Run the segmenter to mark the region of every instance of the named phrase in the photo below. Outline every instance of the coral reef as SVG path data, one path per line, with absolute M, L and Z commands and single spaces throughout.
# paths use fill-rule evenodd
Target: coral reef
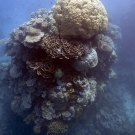
M 52 10 L 48 13 L 45 9 L 41 9 L 31 14 L 31 20 L 25 23 L 11 33 L 9 43 L 8 41 L 5 54 L 11 57 L 11 63 L 7 65 L 3 63 L 0 68 L 5 71 L 5 75 L 8 79 L 7 84 L 14 92 L 14 97 L 11 103 L 11 109 L 17 114 L 22 116 L 27 125 L 32 122 L 34 123 L 33 131 L 37 134 L 39 134 L 45 126 L 48 127 L 48 134 L 58 134 L 67 131 L 68 126 L 73 119 L 74 118 L 81 115 L 87 106 L 90 106 L 96 100 L 97 92 L 97 88 L 101 87 L 101 92 L 106 84 L 106 80 L 113 76 L 114 73 L 110 66 L 116 61 L 117 56 L 115 52 L 116 48 L 111 38 L 103 34 L 103 30 L 107 27 L 108 20 L 106 11 L 102 4 L 99 0 L 90 1 L 86 0 L 75 1 L 77 0 L 64 1 L 58 0 Z M 69 6 L 66 5 L 68 1 Z M 71 37 L 65 39 L 64 37 Z M 63 11 L 61 12 L 61 7 Z
M 57 0 L 55 5 L 52 10 L 53 12 L 53 16 L 55 20 L 57 25 L 59 26 L 60 36 L 63 38 L 72 36 L 76 37 L 80 37 L 86 39 L 90 38 L 91 37 L 101 31 L 102 31 L 107 28 L 108 24 L 108 20 L 107 13 L 104 7 L 100 1 L 98 0 L 63 0 Z

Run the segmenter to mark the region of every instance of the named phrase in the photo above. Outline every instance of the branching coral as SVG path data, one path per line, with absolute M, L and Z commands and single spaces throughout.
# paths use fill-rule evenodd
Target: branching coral
M 42 111 L 42 117 L 47 120 L 52 120 L 53 118 L 54 112 L 51 111 L 46 105 L 42 105 L 41 107 Z
M 83 76 L 76 76 L 73 78 L 73 83 L 74 81 L 75 85 L 80 87 L 83 88 L 87 87 L 87 86 L 89 83 L 87 79 Z
M 45 78 L 51 78 L 52 77 L 55 70 L 55 66 L 50 60 L 50 62 L 46 59 L 42 60 L 38 59 L 40 60 L 28 61 L 27 60 L 27 65 L 34 70 L 37 70 L 37 74 L 43 76 Z
M 95 99 L 96 91 L 96 85 L 97 83 L 94 78 L 90 78 L 89 80 L 86 78 L 82 76 L 78 76 L 73 79 L 73 80 L 76 85 L 80 87 L 81 87 L 80 92 L 79 92 L 81 96 L 81 99 L 79 95 L 78 97 L 78 102 L 80 103 L 87 104 L 90 100 L 92 103 Z
M 68 125 L 60 121 L 52 121 L 54 122 L 50 122 L 48 125 L 48 133 L 46 134 L 53 134 L 57 135 L 57 134 L 66 132 L 68 128 Z
M 53 36 L 45 36 L 42 41 L 42 45 L 41 43 L 42 48 L 46 50 L 47 54 L 51 56 L 53 58 L 68 58 L 66 59 L 72 58 L 76 58 L 76 59 L 81 56 L 82 56 L 83 52 L 84 52 L 83 45 L 81 42 L 72 40 L 73 41 L 69 41 L 65 39 L 60 39 L 59 37 Z
M 67 37 L 72 36 L 79 37 L 87 39 L 98 33 L 98 32 L 103 30 L 108 27 L 108 22 L 107 13 L 104 7 L 100 1 L 98 0 L 63 0 L 57 0 L 55 5 L 52 10 L 53 10 L 53 15 L 56 22 L 59 26 L 60 34 L 61 37 Z

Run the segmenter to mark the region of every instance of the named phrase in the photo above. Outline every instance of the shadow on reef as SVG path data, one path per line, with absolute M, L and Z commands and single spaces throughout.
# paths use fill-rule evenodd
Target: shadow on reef
M 119 27 L 108 22 L 107 12 L 100 1 L 96 0 L 94 4 L 88 0 L 83 1 L 78 4 L 76 0 L 69 4 L 71 7 L 67 7 L 67 0 L 64 1 L 58 2 L 57 1 L 55 6 L 49 12 L 44 9 L 40 9 L 36 12 L 32 13 L 30 21 L 25 23 L 11 33 L 6 45 L 6 55 L 11 57 L 11 62 L 3 62 L 0 67 L 1 73 L 0 80 L 1 78 L 1 85 L 7 85 L 12 96 L 11 100 L 11 108 L 13 112 L 21 116 L 23 120 L 26 124 L 30 124 L 23 133 L 28 132 L 32 134 L 30 129 L 33 129 L 34 133 L 39 134 L 45 133 L 50 134 L 62 134 L 93 135 L 99 135 L 107 132 L 108 134 L 115 133 L 119 134 L 127 132 L 127 127 L 122 123 L 126 121 L 124 115 L 122 118 L 121 114 L 123 110 L 121 110 L 119 104 L 114 104 L 116 94 L 112 99 L 113 93 L 113 89 L 107 90 L 105 88 L 108 83 L 110 78 L 118 78 L 111 65 L 117 61 L 117 55 L 116 53 L 117 47 L 114 42 L 118 39 L 121 39 L 121 33 Z M 24 126 L 19 117 L 15 117 L 17 129 L 16 132 L 19 130 L 23 131 Z M 18 121 L 20 121 L 20 127 L 18 129 Z M 10 125 L 11 130 L 15 128 Z M 82 14 L 87 15 L 82 18 Z M 75 8 L 77 4 L 79 8 Z M 15 131 L 11 131 L 16 135 Z M 81 10 L 85 7 L 86 10 Z M 91 9 L 87 7 L 89 5 Z

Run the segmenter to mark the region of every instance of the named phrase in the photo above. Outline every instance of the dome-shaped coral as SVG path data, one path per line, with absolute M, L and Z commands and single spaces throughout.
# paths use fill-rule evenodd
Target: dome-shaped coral
M 58 78 L 58 79 L 63 77 L 64 73 L 59 67 L 57 70 L 56 68 L 56 71 L 54 73 L 54 77 L 57 78 Z
M 57 0 L 55 5 L 52 10 L 53 10 L 53 16 L 59 26 L 60 36 L 63 37 L 68 37 L 72 36 L 79 37 L 87 39 L 98 33 L 100 31 L 104 30 L 108 25 L 108 20 L 107 13 L 104 7 L 100 1 L 98 0 Z
M 75 60 L 77 61 L 72 62 L 72 66 L 78 71 L 83 71 L 88 72 L 89 69 L 94 67 L 98 64 L 98 60 L 97 51 L 96 53 L 95 49 L 91 48 L 91 52 L 86 55 L 83 56 L 83 58 L 82 56 L 80 60 Z
M 102 34 L 98 34 L 96 37 L 96 39 L 98 43 L 98 49 L 101 51 L 112 52 L 115 48 L 115 46 L 112 39 L 110 37 L 106 36 L 105 36 Z

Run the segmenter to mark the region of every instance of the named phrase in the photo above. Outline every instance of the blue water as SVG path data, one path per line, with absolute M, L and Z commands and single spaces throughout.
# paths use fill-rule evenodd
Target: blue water
M 134 0 L 101 0 L 107 11 L 110 19 L 111 23 L 120 27 L 122 35 L 122 40 L 114 40 L 115 45 L 117 45 L 117 49 L 116 52 L 118 56 L 118 60 L 112 66 L 113 70 L 116 72 L 117 76 L 115 79 L 110 79 L 106 80 L 106 86 L 104 89 L 97 93 L 95 101 L 91 103 L 84 109 L 82 114 L 77 116 L 71 121 L 69 123 L 69 127 L 67 132 L 63 133 L 65 135 L 135 135 L 135 72 L 135 25 L 134 27 L 135 21 L 135 4 Z M 15 95 L 13 89 L 11 89 L 13 84 L 12 80 L 7 79 L 9 72 L 5 75 L 2 71 L 2 65 L 0 65 L 0 75 L 6 78 L 2 80 L 0 76 L 0 135 L 32 135 L 36 134 L 33 131 L 34 122 L 31 122 L 31 124 L 27 124 L 22 120 L 30 113 L 31 109 L 26 110 L 18 113 L 13 112 L 10 105 L 13 100 Z M 15 29 L 25 22 L 29 21 L 31 13 L 35 12 L 39 9 L 44 8 L 50 10 L 55 3 L 55 1 L 53 0 L 1 0 L 0 5 L 0 40 L 10 37 L 10 33 Z M 0 64 L 4 62 L 11 64 L 11 57 L 5 55 L 6 45 L 0 43 Z M 47 129 L 45 125 L 40 134 L 43 135 L 47 134 Z M 16 81 L 21 82 L 18 78 Z

